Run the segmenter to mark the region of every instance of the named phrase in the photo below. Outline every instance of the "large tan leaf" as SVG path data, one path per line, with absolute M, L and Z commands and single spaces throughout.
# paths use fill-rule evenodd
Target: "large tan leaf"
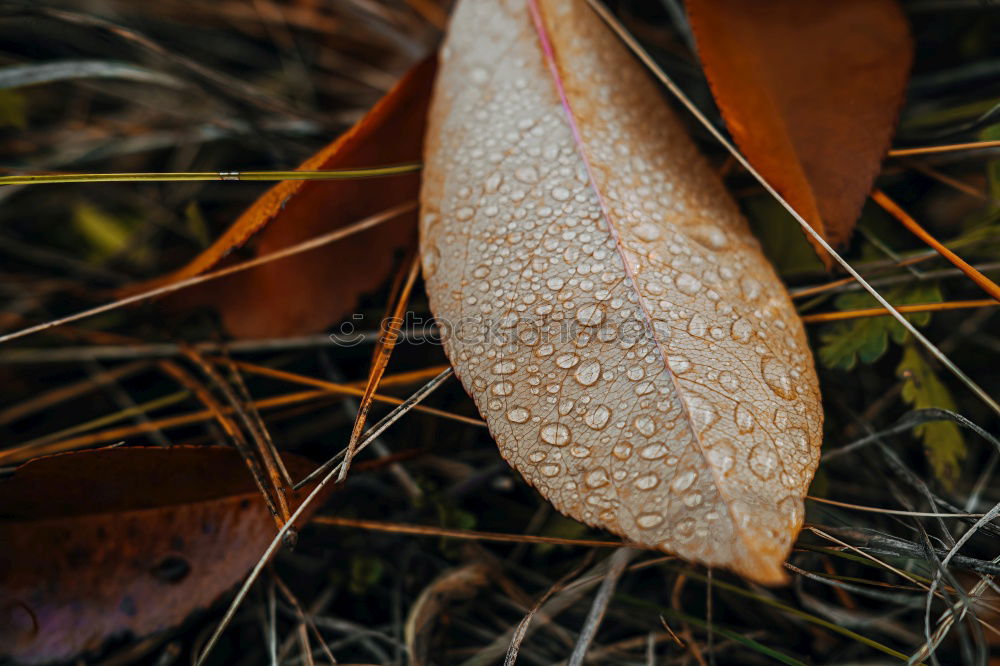
M 888 148 L 905 92 L 913 50 L 908 24 L 897 0 L 769 0 L 760 3 L 743 0 L 688 0 L 686 4 L 703 66 L 726 125 L 749 160 L 798 212 L 833 246 L 843 245 L 849 238 Z M 810 237 L 820 257 L 830 265 L 830 256 Z
M 445 348 L 506 458 L 561 511 L 577 519 L 698 562 L 728 567 L 763 583 L 783 581 L 782 563 L 803 520 L 803 498 L 817 463 L 822 420 L 816 376 L 803 329 L 780 282 L 730 199 L 647 77 L 582 0 L 462 0 L 456 10 L 441 61 L 426 140 L 421 229 L 422 263 L 434 314 L 448 327 Z

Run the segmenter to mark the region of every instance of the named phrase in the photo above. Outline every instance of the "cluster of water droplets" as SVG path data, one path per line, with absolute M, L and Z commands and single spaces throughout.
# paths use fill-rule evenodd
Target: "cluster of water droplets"
M 604 50 L 589 44 L 567 75 L 567 90 L 593 90 L 593 98 L 571 100 L 583 147 L 577 144 L 548 72 L 538 59 L 509 45 L 533 35 L 529 21 L 486 3 L 466 3 L 461 11 L 477 33 L 464 36 L 453 27 L 438 88 L 447 90 L 445 119 L 430 134 L 438 149 L 428 156 L 428 171 L 446 176 L 426 181 L 421 224 L 423 264 L 436 316 L 452 325 L 445 347 L 507 459 L 559 509 L 590 524 L 601 525 L 633 539 L 683 553 L 697 542 L 702 562 L 724 561 L 749 542 L 771 539 L 779 551 L 787 546 L 787 533 L 801 522 L 801 500 L 816 463 L 820 423 L 810 403 L 817 398 L 816 383 L 800 326 L 779 283 L 736 210 L 673 118 L 668 116 L 640 70 L 603 67 Z M 601 39 L 577 28 L 577 40 Z M 492 44 L 502 56 L 471 44 Z

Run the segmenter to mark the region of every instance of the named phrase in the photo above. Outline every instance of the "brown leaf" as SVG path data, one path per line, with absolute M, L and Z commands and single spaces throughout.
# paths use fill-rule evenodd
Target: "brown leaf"
M 687 0 L 687 6 L 700 57 L 715 99 L 734 139 L 756 170 L 833 246 L 843 245 L 849 238 L 890 143 L 903 97 L 914 50 L 908 24 L 896 0 L 773 0 L 749 3 L 742 0 Z M 810 237 L 820 257 L 830 266 L 830 256 Z
M 279 260 L 183 292 L 173 300 L 184 307 L 211 305 L 220 310 L 226 329 L 235 336 L 247 338 L 276 337 L 318 331 L 348 314 L 362 294 L 381 285 L 391 271 L 395 252 L 413 242 L 415 217 L 406 214 L 393 221 L 317 249 Z M 276 185 L 255 202 L 217 241 L 183 268 L 162 279 L 137 287 L 143 289 L 195 276 L 209 269 L 260 230 L 254 246 L 255 256 L 266 255 L 317 236 L 417 197 L 420 176 L 413 173 L 385 178 L 329 181 L 286 181 Z M 428 100 L 435 69 L 433 58 L 416 65 L 369 113 L 350 130 L 300 166 L 300 170 L 348 169 L 419 161 Z
M 731 568 L 760 582 L 783 581 L 782 564 L 803 521 L 803 498 L 818 461 L 822 419 L 817 380 L 802 326 L 783 287 L 731 200 L 644 72 L 583 0 L 462 0 L 453 18 L 432 103 L 426 143 L 421 225 L 422 260 L 433 312 L 446 328 L 445 349 L 507 459 L 561 511 L 577 519 L 698 562 Z
M 176 447 L 168 448 L 113 448 L 58 455 L 32 461 L 19 468 L 11 479 L 0 482 L 0 654 L 28 664 L 62 660 L 99 647 L 107 638 L 128 632 L 141 636 L 179 624 L 193 611 L 207 606 L 248 573 L 274 536 L 276 528 L 240 456 L 234 449 L 219 447 Z M 284 459 L 296 480 L 316 467 L 303 458 L 285 454 Z M 305 497 L 305 491 L 287 497 L 294 510 Z

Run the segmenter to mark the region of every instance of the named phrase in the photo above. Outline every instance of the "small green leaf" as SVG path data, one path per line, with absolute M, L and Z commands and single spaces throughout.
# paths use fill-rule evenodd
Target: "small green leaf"
M 0 90 L 0 127 L 14 127 L 18 129 L 25 129 L 27 126 L 27 101 L 24 95 L 14 90 Z
M 897 369 L 897 375 L 904 381 L 902 399 L 915 409 L 937 408 L 955 411 L 955 404 L 946 385 L 940 380 L 917 347 L 911 343 L 905 346 L 902 359 Z M 952 488 L 958 477 L 960 464 L 966 454 L 966 447 L 959 427 L 953 421 L 933 421 L 914 427 L 914 433 L 922 439 L 929 461 L 937 476 L 947 488 Z
M 184 211 L 185 223 L 192 236 L 205 247 L 211 244 L 211 235 L 208 224 L 197 202 L 192 200 L 187 205 Z
M 359 596 L 363 595 L 381 579 L 385 568 L 382 560 L 375 556 L 355 555 L 351 560 L 349 586 L 351 592 Z
M 908 336 L 906 329 L 893 318 L 888 316 L 862 318 L 834 323 L 820 335 L 819 359 L 825 367 L 852 370 L 859 360 L 866 365 L 875 362 L 886 352 L 890 338 L 897 344 L 903 344 Z M 937 285 L 919 284 L 906 290 L 896 289 L 887 293 L 885 298 L 894 304 L 923 303 L 940 302 L 943 298 Z M 842 311 L 879 307 L 876 300 L 866 292 L 852 292 L 839 295 L 835 301 L 837 308 Z M 907 319 L 918 326 L 925 326 L 930 320 L 930 312 L 907 314 Z
M 755 236 L 760 241 L 765 254 L 775 266 L 780 274 L 813 273 L 821 273 L 825 270 L 815 251 L 809 243 L 792 216 L 770 196 L 755 196 L 743 201 L 743 207 Z
M 588 527 L 570 518 L 565 517 L 559 514 L 552 514 L 539 532 L 540 535 L 550 537 L 572 539 L 578 539 L 583 538 L 587 535 Z M 549 552 L 560 547 L 553 544 L 537 544 L 534 549 L 540 554 Z
M 989 195 L 993 201 L 1000 200 L 1000 159 L 992 159 L 987 164 L 987 177 L 989 188 Z M 996 140 L 1000 139 L 1000 124 L 993 124 L 982 130 L 980 134 L 980 139 L 984 141 Z M 1000 207 L 993 203 L 992 208 L 996 209 Z
M 817 471 L 809 487 L 808 494 L 815 497 L 827 497 L 830 492 L 830 478 L 824 466 L 820 466 Z
M 126 249 L 134 229 L 132 222 L 113 215 L 87 202 L 80 202 L 73 208 L 73 224 L 75 228 L 83 237 L 90 248 L 92 258 L 99 260 L 103 260 L 114 256 Z

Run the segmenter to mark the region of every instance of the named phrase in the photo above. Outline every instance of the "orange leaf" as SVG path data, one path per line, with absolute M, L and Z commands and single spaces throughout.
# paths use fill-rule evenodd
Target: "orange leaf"
M 688 0 L 687 5 L 700 56 L 715 99 L 734 139 L 754 167 L 833 246 L 843 245 L 849 238 L 891 140 L 911 64 L 913 47 L 907 22 L 896 0 L 771 0 L 763 3 L 740 0 Z M 827 253 L 811 239 L 820 257 L 829 264 Z
M 219 310 L 228 331 L 238 337 L 278 337 L 320 330 L 350 313 L 360 295 L 379 286 L 391 271 L 395 252 L 413 242 L 415 234 L 415 214 L 411 214 L 323 247 L 277 261 L 187 290 L 171 300 L 185 307 L 211 305 Z M 256 256 L 266 255 L 330 231 L 417 197 L 420 175 L 413 173 L 368 180 L 311 181 L 285 181 L 268 190 L 212 245 L 183 268 L 162 279 L 129 289 L 135 291 L 199 275 L 260 231 L 254 247 Z M 332 143 L 299 166 L 300 171 L 356 168 L 419 161 L 428 100 L 436 63 L 432 57 L 415 66 L 360 122 Z
M 61 660 L 98 648 L 109 637 L 128 632 L 140 636 L 178 625 L 193 611 L 207 606 L 250 571 L 275 534 L 275 526 L 241 458 L 234 449 L 219 447 L 138 448 L 103 449 L 52 456 L 24 464 L 11 479 L 0 482 L 0 654 L 29 664 Z M 283 458 L 295 480 L 303 477 L 316 466 L 302 458 L 286 454 Z M 309 489 L 287 496 L 292 509 L 297 508 Z

